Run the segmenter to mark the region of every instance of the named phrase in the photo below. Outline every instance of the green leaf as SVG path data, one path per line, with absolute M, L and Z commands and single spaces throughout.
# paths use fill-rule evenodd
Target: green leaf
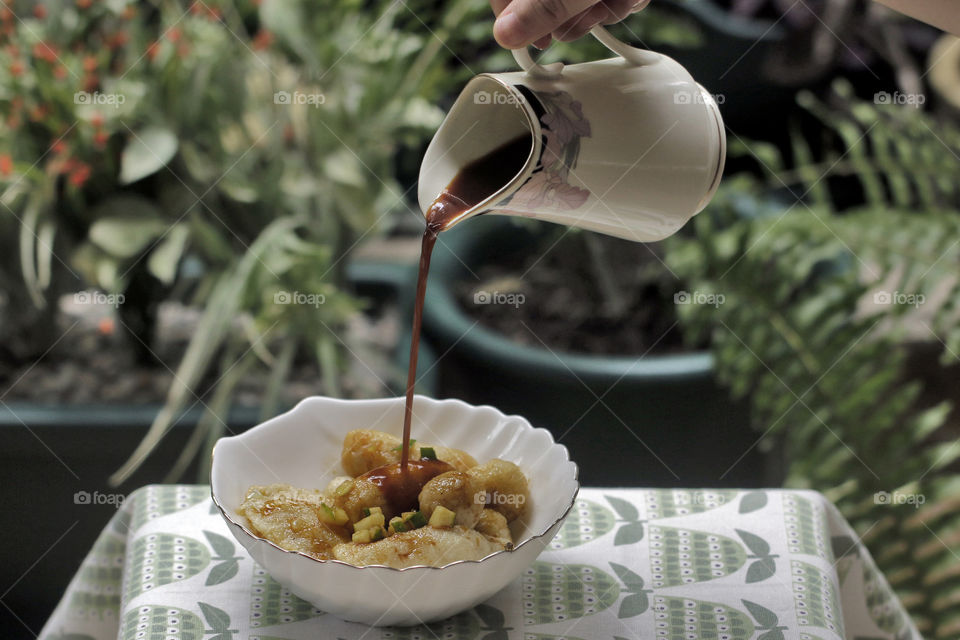
M 625 566 L 611 562 L 610 565 L 619 578 L 624 584 L 629 591 L 638 591 L 644 588 L 644 582 L 643 578 Z
M 617 513 L 621 519 L 630 522 L 638 520 L 639 516 L 637 509 L 633 504 L 625 500 L 612 496 L 606 495 L 605 497 Z
M 148 257 L 147 263 L 148 271 L 164 284 L 171 285 L 176 276 L 178 266 L 189 237 L 189 226 L 185 224 L 177 224 L 172 228 L 153 250 Z
M 220 584 L 229 580 L 238 573 L 239 563 L 237 559 L 233 558 L 214 565 L 211 569 L 205 582 L 206 586 Z
M 776 566 L 774 558 L 770 557 L 765 557 L 752 562 L 747 571 L 746 580 L 747 583 L 754 583 L 763 581 L 774 575 L 776 571 Z
M 199 606 L 208 626 L 215 632 L 228 632 L 231 620 L 229 614 L 223 610 L 203 602 L 197 602 Z
M 757 640 L 784 640 L 783 632 L 779 629 L 772 629 L 758 636 Z
M 644 523 L 640 522 L 632 522 L 621 526 L 617 531 L 614 541 L 615 546 L 627 545 L 636 543 L 643 539 L 644 535 Z
M 106 199 L 94 208 L 91 213 L 96 219 L 89 229 L 88 236 L 91 242 L 108 253 L 116 257 L 126 259 L 137 255 L 169 228 L 157 205 L 139 195 L 121 194 Z
M 745 600 L 741 600 L 751 615 L 763 628 L 768 629 L 775 627 L 779 621 L 778 616 L 772 611 L 756 603 Z
M 490 629 L 500 629 L 504 626 L 505 620 L 503 613 L 497 608 L 490 605 L 480 604 L 473 609 L 486 627 Z
M 168 129 L 160 127 L 148 127 L 136 132 L 132 132 L 122 153 L 119 182 L 125 185 L 135 182 L 153 174 L 166 166 L 176 153 L 178 146 L 178 140 L 175 134 Z
M 765 491 L 756 491 L 745 494 L 741 499 L 739 509 L 739 513 L 744 514 L 759 510 L 766 506 L 768 499 L 767 495 Z
M 618 612 L 619 619 L 634 617 L 643 613 L 648 609 L 649 604 L 648 595 L 642 592 L 629 595 L 624 598 Z
M 771 549 L 764 539 L 756 535 L 739 529 L 735 529 L 736 532 L 754 556 L 764 556 L 769 555 Z
M 217 556 L 225 559 L 232 557 L 235 551 L 235 546 L 231 540 L 219 534 L 205 530 L 203 532 L 213 550 Z

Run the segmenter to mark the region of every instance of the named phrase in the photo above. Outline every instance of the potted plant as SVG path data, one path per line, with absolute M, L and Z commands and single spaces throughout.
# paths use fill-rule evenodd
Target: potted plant
M 955 180 L 960 131 L 955 120 L 934 117 L 912 106 L 873 103 L 857 99 L 847 83 L 838 83 L 828 102 L 801 93 L 799 102 L 823 124 L 820 150 L 811 149 L 802 135 L 794 136 L 794 154 L 789 163 L 761 143 L 749 145 L 766 179 L 739 178 L 736 198 L 693 220 L 691 234 L 672 238 L 665 254 L 669 266 L 692 287 L 723 291 L 727 302 L 716 310 L 690 305 L 679 308 L 680 322 L 689 340 L 710 342 L 718 378 L 735 396 L 749 400 L 750 415 L 761 437 L 782 449 L 787 485 L 824 491 L 856 529 L 926 637 L 950 637 L 958 631 L 950 603 L 958 599 L 958 561 L 953 549 L 959 521 L 956 506 L 960 475 L 956 417 L 956 355 L 960 350 L 956 310 L 960 205 Z M 773 186 L 792 194 L 791 206 L 746 217 L 737 209 Z M 879 628 L 896 636 L 903 625 L 878 605 L 870 611 Z M 837 561 L 843 563 L 844 544 L 835 547 Z

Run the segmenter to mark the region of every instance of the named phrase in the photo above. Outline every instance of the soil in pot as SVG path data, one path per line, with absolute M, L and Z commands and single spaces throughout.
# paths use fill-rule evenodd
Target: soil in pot
M 480 267 L 477 273 L 479 281 L 457 283 L 457 298 L 463 310 L 483 325 L 519 344 L 556 351 L 600 355 L 662 355 L 703 348 L 707 346 L 684 344 L 680 331 L 676 329 L 677 315 L 673 297 L 679 285 L 658 254 L 659 246 L 557 227 L 537 239 L 540 249 L 519 251 Z

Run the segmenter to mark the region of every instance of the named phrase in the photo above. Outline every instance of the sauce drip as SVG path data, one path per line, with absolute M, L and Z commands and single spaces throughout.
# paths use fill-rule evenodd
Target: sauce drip
M 529 135 L 525 134 L 510 141 L 463 167 L 437 197 L 426 213 L 426 226 L 422 240 L 414 312 L 411 347 L 407 379 L 400 468 L 405 471 L 408 467 L 411 420 L 424 299 L 431 257 L 438 234 L 457 218 L 503 187 L 521 171 L 529 155 L 532 143 Z
M 451 465 L 439 460 L 428 459 L 409 461 L 405 469 L 401 467 L 401 463 L 392 463 L 371 470 L 359 477 L 369 481 L 377 486 L 387 503 L 387 510 L 392 515 L 398 515 L 406 511 L 419 509 L 418 500 L 419 494 L 425 484 L 433 477 L 454 469 Z

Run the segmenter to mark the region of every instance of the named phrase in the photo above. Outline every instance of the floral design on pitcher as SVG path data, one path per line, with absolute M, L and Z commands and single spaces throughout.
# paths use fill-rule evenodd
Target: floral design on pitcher
M 546 112 L 540 117 L 544 139 L 544 144 L 539 167 L 532 175 L 504 204 L 506 209 L 523 213 L 540 209 L 572 210 L 581 207 L 590 195 L 590 191 L 570 184 L 568 178 L 575 166 L 579 155 L 581 138 L 591 136 L 591 124 L 584 115 L 581 103 L 564 91 L 536 93 L 536 96 Z

